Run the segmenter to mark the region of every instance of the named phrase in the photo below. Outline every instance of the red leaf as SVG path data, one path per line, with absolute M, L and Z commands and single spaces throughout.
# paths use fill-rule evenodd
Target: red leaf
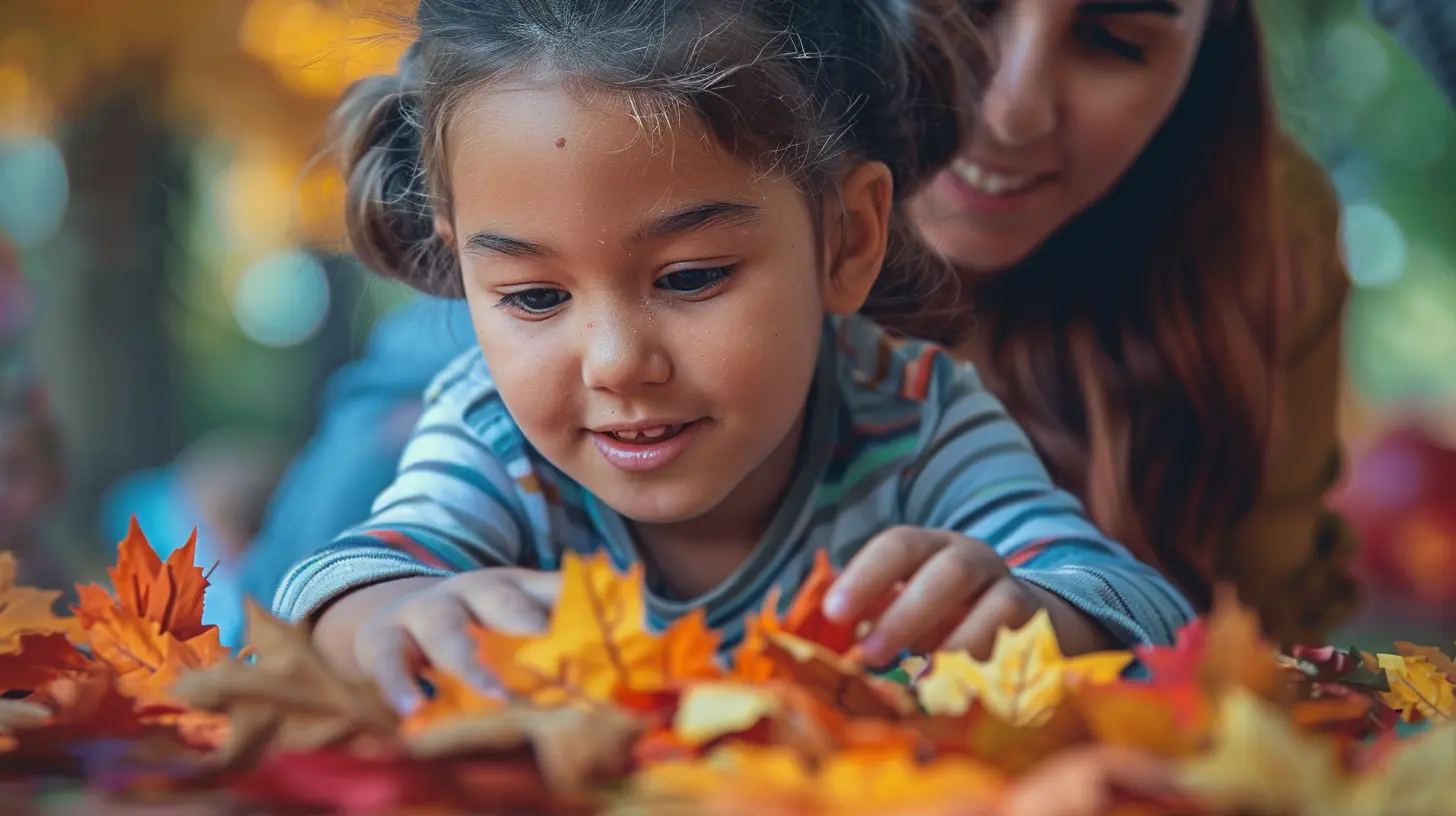
M 313 752 L 274 755 L 249 771 L 227 777 L 226 784 L 239 798 L 266 805 L 316 808 L 330 812 L 357 813 L 381 813 L 407 807 L 442 806 L 458 803 L 459 793 L 443 765 L 410 761 L 406 759 L 375 759 L 358 757 L 340 749 L 326 749 Z
M 24 634 L 19 636 L 19 647 L 15 652 L 0 654 L 0 690 L 34 690 L 57 678 L 67 674 L 86 670 L 90 661 L 74 647 L 64 633 L 46 633 L 42 634 Z

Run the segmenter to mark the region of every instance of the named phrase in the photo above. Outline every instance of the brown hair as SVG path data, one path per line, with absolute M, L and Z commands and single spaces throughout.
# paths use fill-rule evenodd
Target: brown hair
M 398 75 L 366 78 L 349 91 L 335 115 L 334 130 L 347 175 L 346 221 L 351 247 L 368 268 L 432 294 L 458 298 L 463 290 L 457 258 L 435 231 L 433 217 L 450 212 L 450 193 L 440 159 L 451 115 L 468 92 L 504 77 L 544 70 L 576 85 L 623 93 L 648 128 L 668 125 L 685 115 L 702 123 L 725 148 L 755 167 L 791 178 L 812 198 L 832 188 L 846 161 L 867 160 L 887 163 L 895 179 L 897 202 L 950 159 L 960 142 L 973 72 L 964 54 L 975 53 L 976 32 L 956 0 L 839 0 L 810 4 L 779 0 L 633 0 L 608 4 L 595 0 L 421 0 L 414 19 L 419 36 L 402 61 Z M 896 250 L 873 297 L 926 299 L 955 278 L 902 235 L 892 236 Z
M 1259 495 L 1275 422 L 1287 301 L 1293 281 L 1284 253 L 1274 179 L 1275 120 L 1258 21 L 1248 0 L 1218 0 L 1182 97 L 1138 160 L 1106 197 L 1061 230 L 1022 265 L 979 286 L 971 295 L 983 376 L 1032 438 L 1058 483 L 1082 497 L 1094 521 L 1138 556 L 1176 581 L 1198 608 L 1207 608 L 1226 536 Z

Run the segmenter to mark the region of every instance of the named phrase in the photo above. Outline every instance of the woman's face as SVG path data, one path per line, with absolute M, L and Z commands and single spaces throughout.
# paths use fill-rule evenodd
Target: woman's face
M 1172 110 L 1191 71 L 1214 0 L 1005 0 L 970 3 L 985 22 L 994 69 L 977 126 L 951 166 L 932 179 L 911 202 L 911 215 L 929 245 L 965 271 L 985 273 L 1003 270 L 1023 260 L 1064 224 L 1104 196 L 1138 156 Z

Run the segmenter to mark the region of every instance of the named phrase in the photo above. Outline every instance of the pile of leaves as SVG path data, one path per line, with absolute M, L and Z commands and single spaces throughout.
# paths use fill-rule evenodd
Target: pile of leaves
M 549 632 L 528 638 L 476 630 L 479 658 L 509 694 L 489 697 L 449 674 L 428 674 L 431 700 L 405 719 L 396 714 L 372 685 L 337 674 L 313 647 L 306 632 L 250 607 L 250 647 L 232 655 L 201 620 L 206 581 L 191 541 L 161 561 L 134 524 L 111 571 L 112 591 L 84 585 L 69 617 L 53 613 L 59 593 L 14 585 L 15 561 L 0 554 L 0 689 L 0 773 L 13 778 L 70 777 L 111 799 L 211 803 L 224 813 L 251 805 L 277 812 L 952 814 L 1052 813 L 1063 804 L 1095 800 L 1101 813 L 1456 814 L 1456 668 L 1441 650 L 1399 643 L 1391 655 L 1306 647 L 1284 655 L 1261 640 L 1255 617 L 1227 596 L 1170 647 L 1065 657 L 1045 613 L 1000 636 L 988 660 L 952 652 L 911 659 L 888 675 L 869 671 L 856 654 L 856 628 L 829 622 L 819 610 L 834 573 L 823 557 L 783 615 L 775 598 L 747 621 L 747 636 L 728 662 L 717 659 L 718 637 L 695 612 L 656 634 L 646 629 L 640 571 L 619 574 L 603 559 L 569 558 Z M 1401 723 L 1428 725 L 1413 737 Z

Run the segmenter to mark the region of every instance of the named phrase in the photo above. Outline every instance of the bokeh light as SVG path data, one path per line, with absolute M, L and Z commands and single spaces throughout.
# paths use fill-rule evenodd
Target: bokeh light
M 0 142 L 0 228 L 17 247 L 27 249 L 40 245 L 55 234 L 64 219 L 69 197 L 69 182 L 65 159 L 56 144 L 48 139 L 33 137 Z
M 330 307 L 330 288 L 324 267 L 318 259 L 309 253 L 295 250 L 265 257 L 249 265 L 241 277 L 233 294 L 233 313 L 243 333 L 258 344 L 277 348 L 296 346 L 311 338 L 322 326 Z
M 1406 240 L 1397 221 L 1385 210 L 1374 203 L 1361 202 L 1346 206 L 1344 213 L 1341 238 L 1351 277 L 1357 286 L 1370 288 L 1387 286 L 1401 280 L 1409 257 Z

